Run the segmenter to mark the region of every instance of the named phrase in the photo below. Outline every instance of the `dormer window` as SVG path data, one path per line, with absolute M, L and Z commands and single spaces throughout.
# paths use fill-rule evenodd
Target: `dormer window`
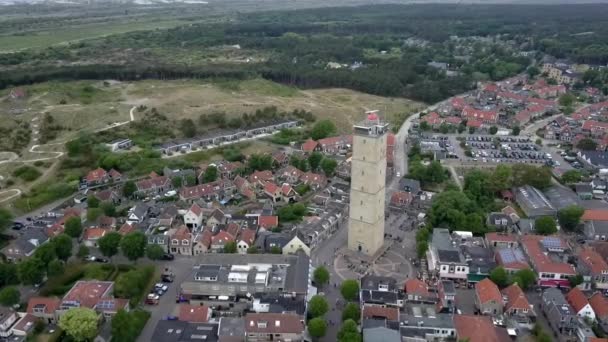
M 182 245 L 189 245 L 189 240 L 185 239 L 182 240 Z
M 174 245 L 178 245 L 179 244 L 179 240 L 177 239 L 173 239 L 171 243 Z

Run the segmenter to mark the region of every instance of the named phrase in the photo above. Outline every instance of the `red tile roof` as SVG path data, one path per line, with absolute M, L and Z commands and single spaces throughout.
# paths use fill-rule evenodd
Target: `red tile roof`
M 306 184 L 313 184 L 321 186 L 325 184 L 327 180 L 325 176 L 323 175 L 310 172 L 305 172 L 301 177 L 301 181 Z
M 94 170 L 89 171 L 89 172 L 86 177 L 87 182 L 97 182 L 101 181 L 106 177 L 108 176 L 107 172 L 103 169 L 99 168 Z
M 596 316 L 597 317 L 601 319 L 602 318 L 608 317 L 608 299 L 600 292 L 596 292 L 596 293 L 592 295 L 589 299 L 589 303 L 591 306 Z
M 241 230 L 239 241 L 243 241 L 249 245 L 251 245 L 254 243 L 256 235 L 256 231 L 252 229 L 244 228 L 246 229 Z
M 421 121 L 424 122 L 428 123 L 430 125 L 435 125 L 439 124 L 443 122 L 443 120 L 436 112 L 432 112 L 422 117 Z
M 264 186 L 264 191 L 268 194 L 274 195 L 275 194 L 279 191 L 279 187 L 275 184 L 272 182 L 266 182 L 266 184 Z
M 464 107 L 462 115 L 464 116 L 469 120 L 478 120 L 484 122 L 496 122 L 498 118 L 498 113 L 495 111 L 488 111 L 480 110 L 470 107 Z
M 463 108 L 465 105 L 466 104 L 463 98 L 457 97 L 455 97 L 451 99 L 451 105 L 455 108 Z
M 581 220 L 586 221 L 608 221 L 608 210 L 600 209 L 589 209 L 591 210 L 586 210 L 581 218 Z
M 298 169 L 291 165 L 287 166 L 282 170 L 281 176 L 286 177 L 293 177 L 299 179 L 303 173 L 302 171 Z
M 488 302 L 493 301 L 497 303 L 502 303 L 502 296 L 498 288 L 488 277 L 479 282 L 475 286 L 475 290 L 478 298 L 480 302 L 480 304 L 484 304 Z
M 207 323 L 209 316 L 209 307 L 204 305 L 200 305 L 180 304 L 179 307 L 179 312 L 178 319 L 181 321 L 197 323 Z
M 458 340 L 467 340 L 470 342 L 475 342 L 502 341 L 497 332 L 491 318 L 487 316 L 457 315 L 455 315 L 453 320 Z
M 535 270 L 538 273 L 542 272 L 569 275 L 575 275 L 576 273 L 572 265 L 564 262 L 554 262 L 545 254 L 543 249 L 540 244 L 544 236 L 532 235 L 527 235 L 521 238 L 521 242 L 524 247 Z
M 259 226 L 266 229 L 277 227 L 279 223 L 278 216 L 260 216 L 258 222 Z
M 602 122 L 591 120 L 587 120 L 583 122 L 582 129 L 585 130 L 589 131 L 594 130 L 608 130 L 608 122 Z
M 270 181 L 273 179 L 273 175 L 271 171 L 256 171 L 249 176 L 249 182 L 251 183 L 255 183 L 259 181 Z
M 27 313 L 33 313 L 34 307 L 39 306 L 44 306 L 44 313 L 51 314 L 55 312 L 59 306 L 61 301 L 58 297 L 33 297 L 28 300 Z
M 286 333 L 302 334 L 304 330 L 304 324 L 299 315 L 293 314 L 271 313 L 248 313 L 245 317 L 245 329 L 246 333 L 262 333 L 267 334 Z
M 128 223 L 126 223 L 122 225 L 118 232 L 120 234 L 124 236 L 125 235 L 134 231 L 135 231 L 135 226 Z
M 507 298 L 507 302 L 505 305 L 505 311 L 516 310 L 530 309 L 530 304 L 527 299 L 524 293 L 517 283 L 515 283 L 502 290 L 502 294 Z
M 203 212 L 201 207 L 197 204 L 195 203 L 190 207 L 189 211 L 193 213 L 193 214 L 197 216 L 201 216 Z
M 221 230 L 211 238 L 211 240 L 213 245 L 218 244 L 226 244 L 226 243 L 235 241 L 235 237 L 227 232 L 222 230 Z
M 405 293 L 409 294 L 413 294 L 425 297 L 428 297 L 430 294 L 428 290 L 426 283 L 421 280 L 413 278 L 411 278 L 406 280 L 404 287 Z
M 136 184 L 137 188 L 139 191 L 143 191 L 161 187 L 168 185 L 169 182 L 169 178 L 164 176 L 159 176 L 155 174 L 153 175 L 156 175 L 152 178 L 142 180 L 137 182 Z
M 488 242 L 492 241 L 505 242 L 517 242 L 517 238 L 515 235 L 499 233 L 495 232 L 485 233 L 485 237 Z
M 483 122 L 476 120 L 471 119 L 467 121 L 467 127 L 469 127 L 480 128 L 483 124 Z
M 102 237 L 107 233 L 110 232 L 108 231 L 110 230 L 102 228 L 93 227 L 85 229 L 83 237 L 84 240 L 96 240 Z
M 399 309 L 394 307 L 384 307 L 373 305 L 364 305 L 362 312 L 362 316 L 366 319 L 379 318 L 384 318 L 390 321 L 399 321 Z
M 311 139 L 309 139 L 304 143 L 302 145 L 302 150 L 306 152 L 312 152 L 317 147 L 318 143 L 315 141 Z
M 171 235 L 171 239 L 176 239 L 181 241 L 182 240 L 190 240 L 192 239 L 192 235 L 190 231 L 187 227 L 182 225 L 183 226 L 181 226 L 174 230 L 173 234 Z
M 409 192 L 401 191 L 394 191 L 391 196 L 390 203 L 395 206 L 401 206 L 407 204 L 411 201 L 412 196 Z
M 202 233 L 197 235 L 196 238 L 196 242 L 197 242 L 208 248 L 210 247 L 213 235 L 213 234 L 209 229 L 205 229 Z
M 116 170 L 115 169 L 111 169 L 108 173 L 109 176 L 114 179 L 121 178 L 122 176 L 122 174 Z
M 200 198 L 206 196 L 210 196 L 218 193 L 221 189 L 220 184 L 221 186 L 221 181 L 217 181 L 209 183 L 197 185 L 195 186 L 182 188 L 180 191 L 180 197 L 187 199 L 193 199 Z
M 596 252 L 589 248 L 584 248 L 579 254 L 579 261 L 587 265 L 593 274 L 594 275 L 600 275 L 604 273 L 608 273 L 608 263 Z
M 483 90 L 489 92 L 496 92 L 498 91 L 498 87 L 497 85 L 493 83 L 490 83 L 485 85 Z
M 462 118 L 455 116 L 449 116 L 445 118 L 445 122 L 455 125 L 459 125 L 462 121 Z
M 565 297 L 569 304 L 574 308 L 577 313 L 581 311 L 589 302 L 586 297 L 583 293 L 578 287 L 574 287 L 569 291 Z

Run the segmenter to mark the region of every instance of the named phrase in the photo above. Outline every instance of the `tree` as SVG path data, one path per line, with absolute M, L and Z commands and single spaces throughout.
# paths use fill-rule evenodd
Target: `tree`
M 310 317 L 312 318 L 324 316 L 329 310 L 329 306 L 326 300 L 323 296 L 319 295 L 314 295 L 308 303 L 308 312 Z
M 272 246 L 270 250 L 271 254 L 282 254 L 282 249 L 278 246 Z
M 206 168 L 206 169 L 203 176 L 203 183 L 209 183 L 215 181 L 218 177 L 218 170 L 216 166 L 212 165 L 211 165 Z
M 491 126 L 489 130 L 489 132 L 491 135 L 495 135 L 498 131 L 498 127 L 494 126 Z
M 576 147 L 581 150 L 596 150 L 597 146 L 597 143 L 593 140 L 589 138 L 583 138 L 577 143 Z
M 0 232 L 4 231 L 4 230 L 12 224 L 13 220 L 13 216 L 11 212 L 8 209 L 4 208 L 0 208 Z
M 580 171 L 576 170 L 568 170 L 562 174 L 561 181 L 566 184 L 568 184 L 577 183 L 581 181 L 582 177 L 582 175 Z
M 252 246 L 248 248 L 246 252 L 248 253 L 246 254 L 258 254 L 259 252 L 258 247 L 256 246 Z
M 350 279 L 349 279 L 342 282 L 340 290 L 343 297 L 348 301 L 353 301 L 357 299 L 359 294 L 359 284 L 356 280 Z
M 542 216 L 544 217 L 540 217 L 535 220 L 535 228 L 534 228 L 537 233 L 543 235 L 549 235 L 554 234 L 557 232 L 557 228 L 555 220 L 552 217 L 548 216 Z
M 361 335 L 358 330 L 357 323 L 353 320 L 348 320 L 344 321 L 341 328 L 338 332 L 337 336 L 338 338 L 338 342 L 361 342 L 362 340 Z
M 57 255 L 55 250 L 55 246 L 51 243 L 47 243 L 42 245 L 37 248 L 36 249 L 34 253 L 34 257 L 37 258 L 47 267 L 48 263 L 57 258 Z
M 182 187 L 182 181 L 183 181 L 182 177 L 176 176 L 171 179 L 172 186 L 177 189 Z
M 116 208 L 114 204 L 110 202 L 105 202 L 100 205 L 101 210 L 102 210 L 104 215 L 111 217 L 117 217 L 117 215 Z
M 538 75 L 539 75 L 541 71 L 540 70 L 538 67 L 534 66 L 531 66 L 526 69 L 526 73 L 528 74 L 530 78 L 534 78 Z
M 87 221 L 89 222 L 93 222 L 97 220 L 103 214 L 103 210 L 100 208 L 88 208 L 87 211 Z
M 582 275 L 578 274 L 577 275 L 569 277 L 569 283 L 571 288 L 573 288 L 583 283 L 584 279 Z
M 539 189 L 543 190 L 551 186 L 552 182 L 552 178 L 551 169 L 547 167 L 537 167 L 532 165 L 522 164 L 516 164 L 511 167 L 512 173 L 513 185 L 516 186 L 530 185 Z
M 158 245 L 154 244 L 155 245 L 149 245 L 146 249 L 146 255 L 149 259 L 153 260 L 157 260 L 161 259 L 164 255 L 165 253 L 162 247 Z
M 228 241 L 224 246 L 224 253 L 226 253 L 233 254 L 237 252 L 237 246 L 235 241 Z
M 317 339 L 323 337 L 326 333 L 327 328 L 327 324 L 325 320 L 321 318 L 317 317 L 312 319 L 308 322 L 308 330 L 311 336 L 315 339 Z
M 72 238 L 65 234 L 61 234 L 51 240 L 52 245 L 54 246 L 55 252 L 58 258 L 65 261 L 69 259 L 72 254 Z
M 128 198 L 132 197 L 135 192 L 137 191 L 137 187 L 134 181 L 130 181 L 125 182 L 123 186 L 122 191 L 124 197 Z
M 79 258 L 83 258 L 89 255 L 89 249 L 88 247 L 84 245 L 80 245 L 79 249 L 77 253 L 77 255 Z
M 539 138 L 538 137 L 535 141 L 536 145 L 542 146 L 542 140 Z
M 310 165 L 310 169 L 314 171 L 318 169 L 321 164 L 322 160 L 324 160 L 324 156 L 319 152 L 313 152 L 309 155 L 308 160 L 308 164 Z
M 426 121 L 422 121 L 419 126 L 422 131 L 430 131 L 432 128 L 428 122 Z
M 194 137 L 197 133 L 197 131 L 196 127 L 194 123 L 191 119 L 182 119 L 179 126 L 182 133 L 185 137 L 190 138 Z
M 514 126 L 512 129 L 511 135 L 512 134 L 514 136 L 518 136 L 520 134 L 521 130 L 519 126 Z
M 569 93 L 565 93 L 567 94 L 564 94 L 559 97 L 559 104 L 564 107 L 571 107 L 574 103 L 576 101 L 576 97 L 573 95 Z
M 102 236 L 98 241 L 98 245 L 99 249 L 104 256 L 111 258 L 118 253 L 119 248 L 122 237 L 121 233 L 115 232 L 110 232 Z
M 268 154 L 258 155 L 260 154 L 253 154 L 249 156 L 247 164 L 248 168 L 252 171 L 256 171 L 271 170 L 273 165 L 272 160 L 272 156 Z
M 58 259 L 55 259 L 49 263 L 47 272 L 49 276 L 56 276 L 61 275 L 64 271 L 64 262 Z
M 71 217 L 66 220 L 65 225 L 65 233 L 70 236 L 74 238 L 77 238 L 81 236 L 82 232 L 82 223 L 80 217 Z
M 135 341 L 137 338 L 138 332 L 132 318 L 131 314 L 123 309 L 119 309 L 116 314 L 112 317 L 111 324 L 112 340 L 116 342 L 124 342 Z
M 516 282 L 524 291 L 530 288 L 536 281 L 536 276 L 534 272 L 530 269 L 528 268 L 524 268 L 526 269 L 519 270 L 513 274 L 512 281 L 512 282 Z
M 426 241 L 420 241 L 416 243 L 417 255 L 420 260 L 421 259 L 425 256 L 428 249 L 428 242 Z
M 338 165 L 336 160 L 329 158 L 324 158 L 321 163 L 321 167 L 326 176 L 331 177 L 334 173 Z
M 328 283 L 330 278 L 330 275 L 327 269 L 323 266 L 318 266 L 315 270 L 313 274 L 313 278 L 316 285 L 318 286 L 322 286 Z
M 120 243 L 120 247 L 122 252 L 129 260 L 134 261 L 144 256 L 145 248 L 147 244 L 147 240 L 145 236 L 142 232 L 136 231 L 137 232 L 132 232 L 123 237 Z
M 12 286 L 7 286 L 9 287 L 5 287 L 0 290 L 0 303 L 1 305 L 9 307 L 19 303 L 20 299 L 20 293 L 18 289 L 16 287 Z
M 45 265 L 42 261 L 35 257 L 30 258 L 22 261 L 18 264 L 18 270 L 19 278 L 23 284 L 28 285 L 32 285 L 41 283 L 43 279 L 44 275 Z
M 98 317 L 97 313 L 94 310 L 84 307 L 70 309 L 62 315 L 59 321 L 59 327 L 69 335 L 76 341 L 83 341 L 92 340 L 97 335 Z
M 342 312 L 342 320 L 345 321 L 350 319 L 356 322 L 359 322 L 361 313 L 360 310 L 359 305 L 351 302 L 347 304 L 344 308 Z
M 584 211 L 582 207 L 576 205 L 572 205 L 562 209 L 558 211 L 558 219 L 561 226 L 566 230 L 573 231 L 577 228 Z
M 311 139 L 317 140 L 325 138 L 336 134 L 337 130 L 333 122 L 327 119 L 325 120 L 321 120 L 315 123 L 311 130 Z
M 11 263 L 0 263 L 0 287 L 2 287 L 10 285 L 14 285 L 19 283 L 19 277 L 18 273 L 17 264 Z
M 499 266 L 495 268 L 490 272 L 489 277 L 496 285 L 500 287 L 504 287 L 508 285 L 508 274 L 504 268 Z
M 89 195 L 87 198 L 87 208 L 99 208 L 100 204 L 100 200 L 95 196 L 93 195 Z

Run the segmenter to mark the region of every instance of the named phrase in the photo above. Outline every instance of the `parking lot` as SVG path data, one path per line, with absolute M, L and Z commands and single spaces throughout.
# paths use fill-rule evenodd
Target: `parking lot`
M 542 164 L 553 166 L 560 166 L 561 162 L 553 160 L 553 156 L 549 153 L 543 151 L 541 147 L 533 142 L 527 137 L 506 137 L 484 136 L 467 136 L 464 142 L 465 150 L 470 150 L 470 155 L 466 156 L 469 160 L 485 162 L 504 163 L 519 163 Z

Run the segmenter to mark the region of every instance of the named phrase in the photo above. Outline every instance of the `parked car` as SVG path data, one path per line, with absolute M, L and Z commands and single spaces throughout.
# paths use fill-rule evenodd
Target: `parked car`
M 157 294 L 153 293 L 149 293 L 147 297 L 145 303 L 149 305 L 158 305 L 160 297 Z
M 170 254 L 171 253 L 167 253 L 165 254 L 160 258 L 163 260 L 167 260 L 169 261 L 174 260 L 174 255 Z

